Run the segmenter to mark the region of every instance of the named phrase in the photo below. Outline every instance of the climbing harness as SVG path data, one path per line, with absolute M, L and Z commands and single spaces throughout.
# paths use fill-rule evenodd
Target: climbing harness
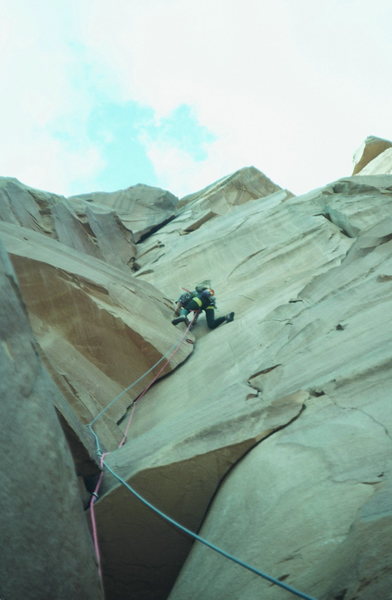
M 180 340 L 169 349 L 152 367 L 115 397 L 87 426 L 89 431 L 95 440 L 96 451 L 100 464 L 101 473 L 90 501 L 90 517 L 92 528 L 93 541 L 100 579 L 102 580 L 102 565 L 94 506 L 97 500 L 105 469 L 122 485 L 136 497 L 142 503 L 165 520 L 194 539 L 235 563 L 293 594 L 305 600 L 318 600 L 308 595 L 254 567 L 222 549 L 206 539 L 184 526 L 152 504 L 140 494 L 106 463 L 105 458 L 109 452 L 103 452 L 98 436 L 92 427 L 97 421 L 120 398 L 128 391 L 148 375 L 161 362 L 166 361 L 159 371 L 147 385 L 131 406 L 131 411 L 123 437 L 118 447 L 122 447 L 126 440 L 128 432 L 133 416 L 136 404 L 147 392 L 165 368 L 186 338 L 195 318 L 195 315 Z
M 195 296 L 195 297 L 191 299 L 201 308 L 203 304 L 202 301 L 199 297 Z
M 90 518 L 92 530 L 93 543 L 97 562 L 98 572 L 101 581 L 103 580 L 102 567 L 100 550 L 99 545 L 97 528 L 95 512 L 94 505 L 98 498 L 98 493 L 102 482 L 103 476 L 103 472 L 105 452 L 100 455 L 100 466 L 101 472 L 98 481 L 94 490 L 92 494 L 89 506 L 90 510 Z

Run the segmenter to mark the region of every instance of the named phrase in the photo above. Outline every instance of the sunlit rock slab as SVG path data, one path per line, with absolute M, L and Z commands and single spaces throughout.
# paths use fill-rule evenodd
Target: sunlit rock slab
M 166 225 L 144 242 L 138 246 L 137 264 L 139 268 L 150 268 L 146 266 L 157 261 L 171 248 L 181 246 L 181 240 L 177 239 L 182 236 L 186 236 L 199 229 L 204 228 L 211 222 L 243 205 L 279 192 L 282 198 L 292 197 L 291 193 L 274 183 L 265 175 L 253 167 L 247 167 L 227 176 L 201 190 L 182 199 L 176 212 L 175 219 Z
M 292 200 L 293 205 L 300 205 L 304 208 L 307 206 L 318 212 L 337 226 L 343 234 L 353 238 L 357 237 L 360 232 L 377 223 L 386 217 L 392 216 L 392 176 L 387 174 L 379 174 L 377 175 L 358 175 L 341 179 L 331 183 L 323 188 L 316 190 Z
M 107 457 L 108 462 L 118 473 L 155 503 L 189 527 L 198 528 L 217 487 L 234 464 L 262 439 L 299 418 L 309 393 L 298 389 L 294 395 L 281 396 L 272 402 L 265 401 L 249 379 L 257 371 L 267 340 L 261 335 L 263 321 L 273 308 L 285 302 L 296 301 L 300 291 L 314 276 L 340 264 L 353 242 L 332 223 L 320 215 L 308 215 L 286 205 L 284 192 L 278 192 L 266 199 L 250 202 L 207 224 L 190 235 L 189 262 L 182 260 L 184 277 L 205 278 L 207 263 L 213 283 L 217 282 L 219 314 L 234 308 L 239 318 L 208 333 L 202 316 L 195 328 L 196 350 L 177 374 L 160 381 L 135 407 L 127 444 Z M 120 598 L 127 586 L 148 598 L 165 598 L 177 572 L 190 547 L 190 541 L 144 509 L 135 507 L 137 503 L 107 475 L 104 489 L 106 493 L 96 505 L 107 568 L 106 586 L 112 596 Z M 160 270 L 163 290 L 169 290 L 168 280 L 180 277 L 174 251 L 170 269 Z M 141 531 L 151 531 L 150 543 L 141 541 L 140 518 L 144 525 Z M 121 513 L 121 527 L 114 526 L 112 515 Z M 142 515 L 135 522 L 128 512 Z M 120 566 L 116 545 L 120 548 L 122 562 Z M 200 243 L 200 255 L 194 248 Z M 146 572 L 152 574 L 146 584 Z
M 191 411 L 187 417 L 173 419 L 170 428 L 146 433 L 136 444 L 130 443 L 109 455 L 106 459 L 110 467 L 153 504 L 192 530 L 197 531 L 207 510 L 209 503 L 221 481 L 233 465 L 262 438 L 293 421 L 301 413 L 306 395 L 299 394 L 268 405 L 250 401 L 238 407 L 212 399 L 209 427 L 205 422 L 205 407 Z M 192 539 L 155 514 L 123 487 L 113 487 L 115 482 L 106 474 L 106 492 L 96 505 L 96 509 L 105 569 L 105 590 L 109 598 L 118 599 L 125 597 L 130 590 L 138 597 L 157 600 L 166 598 L 191 547 Z
M 283 190 L 280 186 L 271 181 L 266 175 L 254 167 L 245 167 L 229 175 L 224 177 L 203 189 L 182 198 L 179 205 L 195 208 L 209 208 L 217 214 L 225 214 L 234 206 L 243 204 L 249 201 L 259 198 L 268 196 L 277 191 Z
M 390 389 L 392 381 L 392 326 L 388 317 L 392 309 L 392 219 L 387 219 L 361 234 L 340 266 L 316 277 L 298 295 L 298 302 L 277 308 L 264 322 L 264 347 L 258 369 L 248 380 L 258 393 L 260 400 L 269 403 L 301 390 L 310 394 L 300 417 L 259 444 L 232 471 L 218 493 L 201 532 L 203 536 L 256 567 L 316 598 L 343 598 L 366 600 L 377 597 L 388 597 L 392 579 L 389 541 L 392 532 L 391 475 L 392 412 L 390 402 Z M 245 593 L 251 597 L 261 594 L 266 600 L 284 598 L 287 593 L 225 561 L 204 547 L 196 545 L 170 597 L 174 600 L 196 597 L 233 600 Z
M 364 600 L 389 597 L 392 578 L 390 563 L 390 538 L 392 530 L 391 485 L 391 413 L 386 392 L 391 384 L 390 372 L 382 371 L 373 376 L 365 376 L 356 382 L 348 382 L 330 395 L 312 399 L 299 419 L 261 443 L 231 472 L 216 497 L 201 531 L 201 535 L 241 560 L 315 598 L 344 598 Z M 206 600 L 236 600 L 243 597 L 285 600 L 289 593 L 216 554 L 202 545 L 196 544 L 170 596 L 170 600 L 182 600 L 200 597 Z
M 188 414 L 191 407 L 205 406 L 207 423 L 211 399 L 217 394 L 227 402 L 243 400 L 252 389 L 247 388 L 248 377 L 257 370 L 261 354 L 269 339 L 265 337 L 271 311 L 279 305 L 297 306 L 298 294 L 319 273 L 323 273 L 340 264 L 354 241 L 342 234 L 336 226 L 320 215 L 310 216 L 274 197 L 268 200 L 251 203 L 243 206 L 240 213 L 234 212 L 221 218 L 207 228 L 189 235 L 191 261 L 178 261 L 172 256 L 173 270 L 161 270 L 162 287 L 168 290 L 180 281 L 189 285 L 208 276 L 217 292 L 218 316 L 234 309 L 236 317 L 233 323 L 224 324 L 214 331 L 207 331 L 203 314 L 194 329 L 196 340 L 196 349 L 190 361 L 183 365 L 179 377 L 166 379 L 148 393 L 148 402 L 140 404 L 133 428 L 133 436 L 139 435 L 156 427 L 160 428 L 183 412 Z M 277 325 L 283 320 L 278 318 Z
M 290 249 L 291 236 L 298 232 L 297 246 L 301 244 L 300 235 L 304 228 L 314 230 L 314 239 L 310 250 L 303 260 L 303 267 L 312 269 L 312 252 L 318 257 L 325 241 L 317 240 L 318 223 L 325 219 L 335 226 L 328 229 L 319 228 L 323 234 L 327 232 L 337 240 L 340 236 L 346 239 L 347 249 L 359 233 L 388 216 L 392 216 L 392 175 L 361 176 L 342 179 L 304 195 L 292 198 L 283 190 L 234 208 L 227 214 L 218 216 L 204 223 L 196 230 L 180 235 L 183 225 L 181 215 L 139 246 L 138 262 L 141 268 L 136 274 L 137 278 L 149 281 L 161 289 L 174 300 L 179 296 L 183 287 L 191 289 L 197 281 L 208 279 L 218 294 L 218 306 L 222 308 L 221 295 L 227 289 L 232 290 L 232 297 L 236 299 L 235 281 L 242 273 L 242 280 L 261 277 L 256 268 L 262 259 L 268 259 L 270 263 L 274 262 L 284 281 L 290 278 L 292 271 L 289 263 L 296 248 Z M 252 286 L 252 281 L 247 281 L 248 292 Z M 344 241 L 340 240 L 337 246 L 337 252 Z M 253 264 L 256 273 L 249 273 Z M 256 299 L 248 293 L 251 302 Z M 299 226 L 301 219 L 305 224 Z
M 218 293 L 219 314 L 235 309 L 235 321 L 208 333 L 201 317 L 195 329 L 196 349 L 179 373 L 160 382 L 136 408 L 127 445 L 108 459 L 126 480 L 138 487 L 144 473 L 148 473 L 148 487 L 139 486 L 159 507 L 163 504 L 171 515 L 182 515 L 187 525 L 187 505 L 192 506 L 191 515 L 203 515 L 217 483 L 250 448 L 266 435 L 273 439 L 278 429 L 289 429 L 308 412 L 302 408 L 333 392 L 335 378 L 350 379 L 360 375 L 367 369 L 380 368 L 390 357 L 385 348 L 391 333 L 382 316 L 386 287 L 389 275 L 388 219 L 367 230 L 368 223 L 376 222 L 380 204 L 388 209 L 388 179 L 371 187 L 374 217 L 368 211 L 368 196 L 362 203 L 362 183 L 352 199 L 353 184 L 351 180 L 342 187 L 347 190 L 348 216 L 357 228 L 357 237 L 351 237 L 321 212 L 325 202 L 344 211 L 344 196 L 342 191 L 327 193 L 327 201 L 318 190 L 300 199 L 287 199 L 279 192 L 267 198 L 248 203 L 181 238 L 189 241 L 187 261 L 182 254 L 184 241 L 177 247 L 178 263 L 174 252 L 170 258 L 171 269 L 157 267 L 155 283 L 160 279 L 166 294 L 177 277 L 188 284 L 209 277 Z M 110 546 L 110 528 L 105 522 L 118 506 L 126 521 L 126 502 L 118 500 L 123 494 L 107 479 L 107 494 L 98 505 L 105 541 Z M 265 411 L 278 410 L 277 406 L 287 398 L 300 400 L 294 417 L 282 419 L 276 428 L 264 428 Z M 215 457 L 230 450 L 231 462 L 219 468 L 216 480 L 211 479 L 207 466 L 198 470 L 210 454 Z M 164 485 L 177 490 L 189 489 L 189 497 L 165 503 Z M 192 472 L 207 473 L 195 487 L 199 490 L 192 504 Z M 140 572 L 126 569 L 130 577 L 129 585 L 143 586 Z M 134 536 L 131 520 L 116 538 L 128 540 Z M 180 561 L 180 555 L 166 555 L 168 571 Z M 159 565 L 153 577 L 165 577 L 156 555 L 151 564 Z M 188 481 L 182 467 L 187 460 L 192 461 Z M 184 600 L 194 592 L 193 587 L 183 593 Z M 258 470 L 248 476 L 257 483 Z M 186 554 L 189 544 L 182 547 L 181 556 Z M 142 565 L 149 564 L 147 550 Z M 223 586 L 222 599 L 228 592 L 228 587 Z M 303 584 L 312 591 L 312 581 Z M 112 584 L 121 577 L 111 575 Z M 145 594 L 153 594 L 149 583 Z M 361 222 L 357 215 L 367 211 Z M 109 572 L 116 569 L 110 561 Z
M 351 248 L 342 264 L 315 278 L 298 294 L 297 302 L 282 306 L 273 311 L 262 326 L 264 338 L 269 340 L 263 351 L 263 358 L 250 382 L 267 398 L 275 398 L 313 385 L 316 395 L 325 391 L 333 382 L 353 378 L 367 370 L 376 369 L 392 359 L 392 348 L 390 341 L 392 326 L 387 316 L 392 307 L 392 218 L 388 218 L 362 233 Z

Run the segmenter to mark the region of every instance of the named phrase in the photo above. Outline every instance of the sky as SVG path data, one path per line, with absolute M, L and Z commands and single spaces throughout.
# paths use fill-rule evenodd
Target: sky
M 298 195 L 352 173 L 353 154 L 369 134 L 392 140 L 391 96 L 392 0 L 247 0 L 48 0 L 0 0 L 0 176 L 15 177 L 29 186 L 64 195 L 122 189 L 138 183 L 161 187 L 180 197 L 193 192 L 245 166 L 254 166 L 282 187 Z

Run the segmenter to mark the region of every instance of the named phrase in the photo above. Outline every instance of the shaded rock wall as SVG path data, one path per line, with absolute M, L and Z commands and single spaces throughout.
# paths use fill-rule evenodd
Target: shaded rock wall
M 40 361 L 19 293 L 17 281 L 9 259 L 1 246 L 0 253 L 0 389 L 1 393 L 0 416 L 2 426 L 1 445 L 2 460 L 0 494 L 1 559 L 0 564 L 0 596 L 7 600 L 55 598 L 59 600 L 74 598 L 98 599 L 103 598 L 91 542 L 81 501 L 72 459 L 51 400 L 62 402 L 59 392 Z
M 18 275 L 24 299 L 29 312 L 34 331 L 47 364 L 81 421 L 86 424 L 114 397 L 133 380 L 142 374 L 166 352 L 167 348 L 179 338 L 179 334 L 170 324 L 168 303 L 151 285 L 134 280 L 130 274 L 76 251 L 40 234 L 3 222 L 0 226 L 0 232 Z M 116 425 L 132 401 L 144 387 L 142 383 L 116 403 L 99 424 L 103 443 L 110 449 L 121 437 L 121 432 Z M 187 357 L 193 346 L 185 343 L 166 369 L 165 374 Z

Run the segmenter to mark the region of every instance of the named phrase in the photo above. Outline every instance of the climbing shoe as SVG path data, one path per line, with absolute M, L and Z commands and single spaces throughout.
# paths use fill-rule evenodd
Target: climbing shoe
M 230 313 L 225 316 L 226 322 L 232 322 L 234 319 L 234 314 L 236 313 L 232 312 Z
M 185 316 L 181 316 L 176 318 L 171 321 L 173 325 L 176 325 L 182 322 L 183 322 L 188 325 L 189 323 L 188 319 Z

